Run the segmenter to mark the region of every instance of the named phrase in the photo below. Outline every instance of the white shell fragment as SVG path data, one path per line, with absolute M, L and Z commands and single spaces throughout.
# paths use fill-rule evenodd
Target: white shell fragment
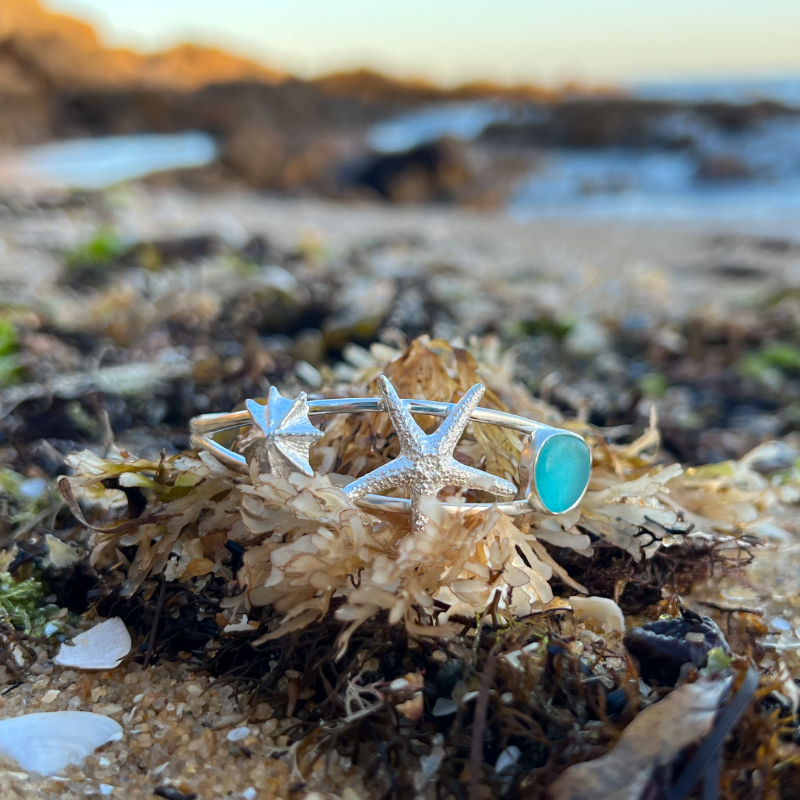
M 534 655 L 540 649 L 541 643 L 539 642 L 532 642 L 522 648 L 500 656 L 504 660 L 518 670 L 523 670 L 522 656 Z
M 67 711 L 32 713 L 0 721 L 0 752 L 16 761 L 22 769 L 48 776 L 58 775 L 70 764 L 80 764 L 99 747 L 122 738 L 123 731 L 119 723 L 107 717 L 89 712 Z
M 248 726 L 240 726 L 229 731 L 227 735 L 227 740 L 233 742 L 241 740 L 245 738 L 250 735 L 250 731 Z
M 513 767 L 517 762 L 521 756 L 521 751 L 516 745 L 511 745 L 503 750 L 500 754 L 495 765 L 495 772 L 500 773 Z
M 48 545 L 48 553 L 46 561 L 51 565 L 57 569 L 66 569 L 79 561 L 79 556 L 76 550 L 72 547 L 51 534 L 46 534 L 46 541 Z
M 456 713 L 458 706 L 457 702 L 451 699 L 443 698 L 438 698 L 432 710 L 433 717 L 442 717 L 449 716 Z
M 236 623 L 231 622 L 224 627 L 223 631 L 224 633 L 243 632 L 252 632 L 256 628 L 248 620 L 248 616 L 244 614 L 240 622 Z
M 125 656 L 129 654 L 132 645 L 129 633 L 123 621 L 119 618 L 111 618 L 75 636 L 71 645 L 63 645 L 53 661 L 62 666 L 88 670 L 103 670 L 116 668 Z
M 582 622 L 588 627 L 599 632 L 608 631 L 625 633 L 625 623 L 622 611 L 614 600 L 595 596 L 590 597 L 572 596 L 569 601 L 577 621 Z

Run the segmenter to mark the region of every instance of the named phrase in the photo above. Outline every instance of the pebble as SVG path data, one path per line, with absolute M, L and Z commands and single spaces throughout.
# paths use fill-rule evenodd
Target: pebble
M 257 704 L 255 711 L 255 718 L 260 721 L 265 721 L 270 719 L 273 715 L 273 710 L 270 704 L 265 702 L 262 702 Z
M 233 742 L 241 740 L 245 738 L 249 735 L 250 731 L 247 726 L 243 726 L 232 729 L 228 732 L 227 736 L 227 740 Z
M 660 619 L 632 629 L 625 634 L 624 643 L 627 650 L 638 662 L 641 676 L 647 684 L 674 685 L 678 681 L 683 664 L 691 662 L 698 668 L 705 665 L 709 651 L 713 648 L 721 648 L 726 654 L 730 654 L 730 649 L 723 633 L 713 620 L 686 610 L 681 618 Z
M 120 712 L 123 711 L 123 706 L 116 704 L 95 704 L 93 709 L 94 713 L 101 714 L 107 716 L 111 716 Z
M 464 662 L 460 660 L 452 659 L 446 661 L 440 668 L 437 673 L 434 681 L 438 695 L 443 698 L 448 698 L 453 696 L 453 691 L 457 683 L 463 678 L 465 670 Z

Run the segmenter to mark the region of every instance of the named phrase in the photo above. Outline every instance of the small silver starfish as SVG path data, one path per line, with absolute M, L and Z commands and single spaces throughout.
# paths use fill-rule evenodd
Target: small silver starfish
M 462 398 L 433 434 L 427 436 L 413 418 L 404 402 L 400 399 L 387 377 L 379 376 L 378 383 L 383 409 L 388 412 L 400 441 L 400 456 L 354 481 L 343 489 L 353 500 L 358 499 L 369 493 L 380 492 L 395 487 L 408 488 L 412 506 L 412 531 L 420 531 L 428 521 L 428 517 L 420 512 L 419 501 L 422 497 L 435 496 L 447 486 L 482 489 L 501 496 L 516 495 L 517 487 L 508 481 L 477 469 L 462 464 L 453 457 L 454 450 L 485 390 L 484 385 L 476 384 Z
M 251 430 L 239 446 L 240 453 L 252 448 L 262 470 L 284 478 L 296 472 L 302 473 L 310 477 L 314 474 L 309 462 L 309 453 L 311 445 L 325 434 L 310 423 L 307 396 L 304 391 L 294 400 L 282 397 L 273 385 L 266 405 L 262 405 L 251 399 L 245 402 L 253 422 Z

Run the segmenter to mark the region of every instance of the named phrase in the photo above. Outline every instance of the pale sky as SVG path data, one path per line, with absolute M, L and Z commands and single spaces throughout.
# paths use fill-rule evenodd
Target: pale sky
M 800 0 L 43 0 L 47 7 L 93 22 L 106 43 L 150 50 L 188 41 L 222 46 L 304 77 L 362 65 L 404 77 L 425 77 L 448 84 L 474 79 L 559 83 L 573 79 L 598 83 L 661 77 L 800 74 Z

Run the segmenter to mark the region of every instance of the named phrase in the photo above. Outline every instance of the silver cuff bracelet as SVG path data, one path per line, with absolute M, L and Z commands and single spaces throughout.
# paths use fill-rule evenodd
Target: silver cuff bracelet
M 314 442 L 325 435 L 311 424 L 309 416 L 349 413 L 389 413 L 400 441 L 401 455 L 344 487 L 343 491 L 365 509 L 411 514 L 415 529 L 426 522 L 417 507 L 420 497 L 435 496 L 446 487 L 482 489 L 503 498 L 514 497 L 519 499 L 494 503 L 446 503 L 451 512 L 477 512 L 493 508 L 513 516 L 537 511 L 557 515 L 576 507 L 586 491 L 591 471 L 591 453 L 582 436 L 505 412 L 476 407 L 486 389 L 479 383 L 472 387 L 457 404 L 417 399 L 401 400 L 385 375 L 378 379 L 381 398 L 308 399 L 304 392 L 294 400 L 283 398 L 273 386 L 266 406 L 248 399 L 245 411 L 201 415 L 191 420 L 192 446 L 210 451 L 221 463 L 246 471 L 252 458 L 259 459 L 259 470 L 286 477 L 295 472 L 314 475 L 307 458 Z M 464 465 L 453 458 L 453 451 L 469 421 L 508 428 L 525 435 L 517 485 L 477 469 Z M 237 443 L 237 453 L 212 439 L 214 434 L 251 425 L 251 431 Z M 434 433 L 427 436 L 413 418 L 412 413 L 446 418 Z M 408 499 L 373 494 L 397 487 L 407 489 Z

